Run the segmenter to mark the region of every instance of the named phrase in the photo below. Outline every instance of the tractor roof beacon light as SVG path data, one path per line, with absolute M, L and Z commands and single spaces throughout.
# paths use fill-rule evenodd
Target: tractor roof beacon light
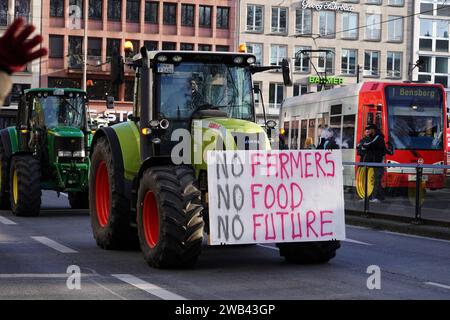
M 130 41 L 125 41 L 124 46 L 125 56 L 129 56 L 133 51 L 134 50 L 133 43 Z
M 247 49 L 246 44 L 240 44 L 238 50 L 238 52 L 245 53 L 247 52 Z

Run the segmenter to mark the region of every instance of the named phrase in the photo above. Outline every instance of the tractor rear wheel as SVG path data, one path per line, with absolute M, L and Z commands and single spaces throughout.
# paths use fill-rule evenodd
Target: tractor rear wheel
M 41 199 L 41 188 L 40 184 L 41 172 L 40 163 L 38 159 L 31 155 L 19 155 L 12 158 L 10 169 L 10 200 L 12 213 L 17 216 L 38 216 L 40 211 Z
M 89 207 L 89 193 L 87 192 L 68 192 L 68 198 L 70 205 L 72 209 L 88 209 Z
M 137 221 L 140 244 L 146 262 L 151 266 L 159 268 L 190 267 L 195 264 L 201 251 L 203 236 L 204 222 L 201 214 L 203 209 L 200 198 L 201 193 L 197 187 L 193 169 L 188 166 L 149 167 L 144 173 L 140 181 L 137 204 Z
M 124 249 L 137 246 L 137 242 L 136 229 L 132 228 L 130 224 L 131 220 L 130 206 L 129 201 L 118 190 L 121 177 L 117 174 L 114 166 L 112 153 L 110 145 L 105 137 L 101 137 L 95 145 L 91 160 L 91 165 L 89 181 L 89 203 L 91 223 L 94 237 L 99 247 L 106 249 Z
M 340 247 L 340 242 L 335 240 L 331 241 L 309 242 L 285 243 L 278 243 L 277 245 L 280 251 L 280 256 L 284 256 L 284 257 L 287 262 L 303 264 L 314 264 L 325 263 L 327 262 L 336 256 L 336 252 Z
M 5 153 L 4 147 L 2 142 L 0 142 L 0 210 L 8 210 L 11 208 L 9 190 L 9 174 L 8 159 Z

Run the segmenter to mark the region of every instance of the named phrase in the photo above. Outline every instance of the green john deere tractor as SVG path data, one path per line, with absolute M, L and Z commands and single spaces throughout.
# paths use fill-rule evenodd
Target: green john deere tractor
M 187 155 L 174 151 L 180 140 L 175 137 L 181 128 L 191 133 L 200 128 L 201 132 L 213 127 L 225 135 L 231 135 L 236 138 L 226 149 L 250 148 L 250 136 L 258 136 L 260 142 L 257 146 L 260 150 L 271 149 L 265 129 L 255 123 L 254 91 L 252 87 L 252 73 L 273 69 L 282 69 L 285 85 L 290 82 L 288 62 L 284 62 L 282 67 L 255 67 L 255 56 L 247 53 L 183 52 L 170 51 L 148 52 L 143 47 L 140 54 L 135 57 L 132 64 L 136 71 L 134 110 L 128 121 L 97 130 L 92 140 L 91 167 L 89 179 L 91 223 L 95 240 L 100 247 L 107 249 L 122 248 L 139 243 L 145 259 L 149 265 L 160 268 L 193 266 L 200 254 L 204 233 L 208 233 L 208 196 L 207 165 L 203 160 L 195 164 L 187 164 L 179 159 Z M 279 244 L 280 254 L 290 261 L 310 263 L 324 262 L 334 257 L 339 241 Z M 210 140 L 205 142 L 191 134 L 191 160 L 198 153 L 202 154 Z M 274 121 L 267 121 L 267 127 L 273 127 Z
M 54 89 L 40 88 L 26 90 L 22 96 L 19 104 L 17 122 L 16 127 L 9 127 L 0 131 L 0 208 L 5 209 L 11 208 L 14 215 L 21 216 L 39 216 L 41 201 L 41 190 L 54 190 L 58 192 L 67 192 L 71 208 L 87 208 L 89 204 L 88 199 L 88 174 L 90 161 L 88 153 L 92 133 L 89 129 L 86 106 L 86 93 L 78 89 Z

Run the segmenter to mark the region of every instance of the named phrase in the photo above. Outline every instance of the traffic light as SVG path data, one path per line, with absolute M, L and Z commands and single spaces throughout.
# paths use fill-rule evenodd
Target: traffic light
M 124 61 L 122 56 L 118 55 L 115 55 L 111 57 L 111 83 L 114 85 L 119 85 L 124 83 Z

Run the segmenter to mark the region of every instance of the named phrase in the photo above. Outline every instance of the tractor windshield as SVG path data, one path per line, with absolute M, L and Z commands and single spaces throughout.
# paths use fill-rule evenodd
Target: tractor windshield
M 158 87 L 159 105 L 159 113 L 160 117 L 172 119 L 182 120 L 191 118 L 192 114 L 199 110 L 210 109 L 214 109 L 226 112 L 228 117 L 253 121 L 254 119 L 251 73 L 248 67 L 232 65 L 209 63 L 193 63 L 188 62 L 175 65 L 157 64 Z
M 59 127 L 73 127 L 84 128 L 86 127 L 85 114 L 85 99 L 81 96 L 74 97 L 62 96 L 54 96 L 50 95 L 48 96 L 35 97 L 33 101 L 33 115 L 32 119 L 36 119 L 37 124 L 43 125 L 49 129 Z

